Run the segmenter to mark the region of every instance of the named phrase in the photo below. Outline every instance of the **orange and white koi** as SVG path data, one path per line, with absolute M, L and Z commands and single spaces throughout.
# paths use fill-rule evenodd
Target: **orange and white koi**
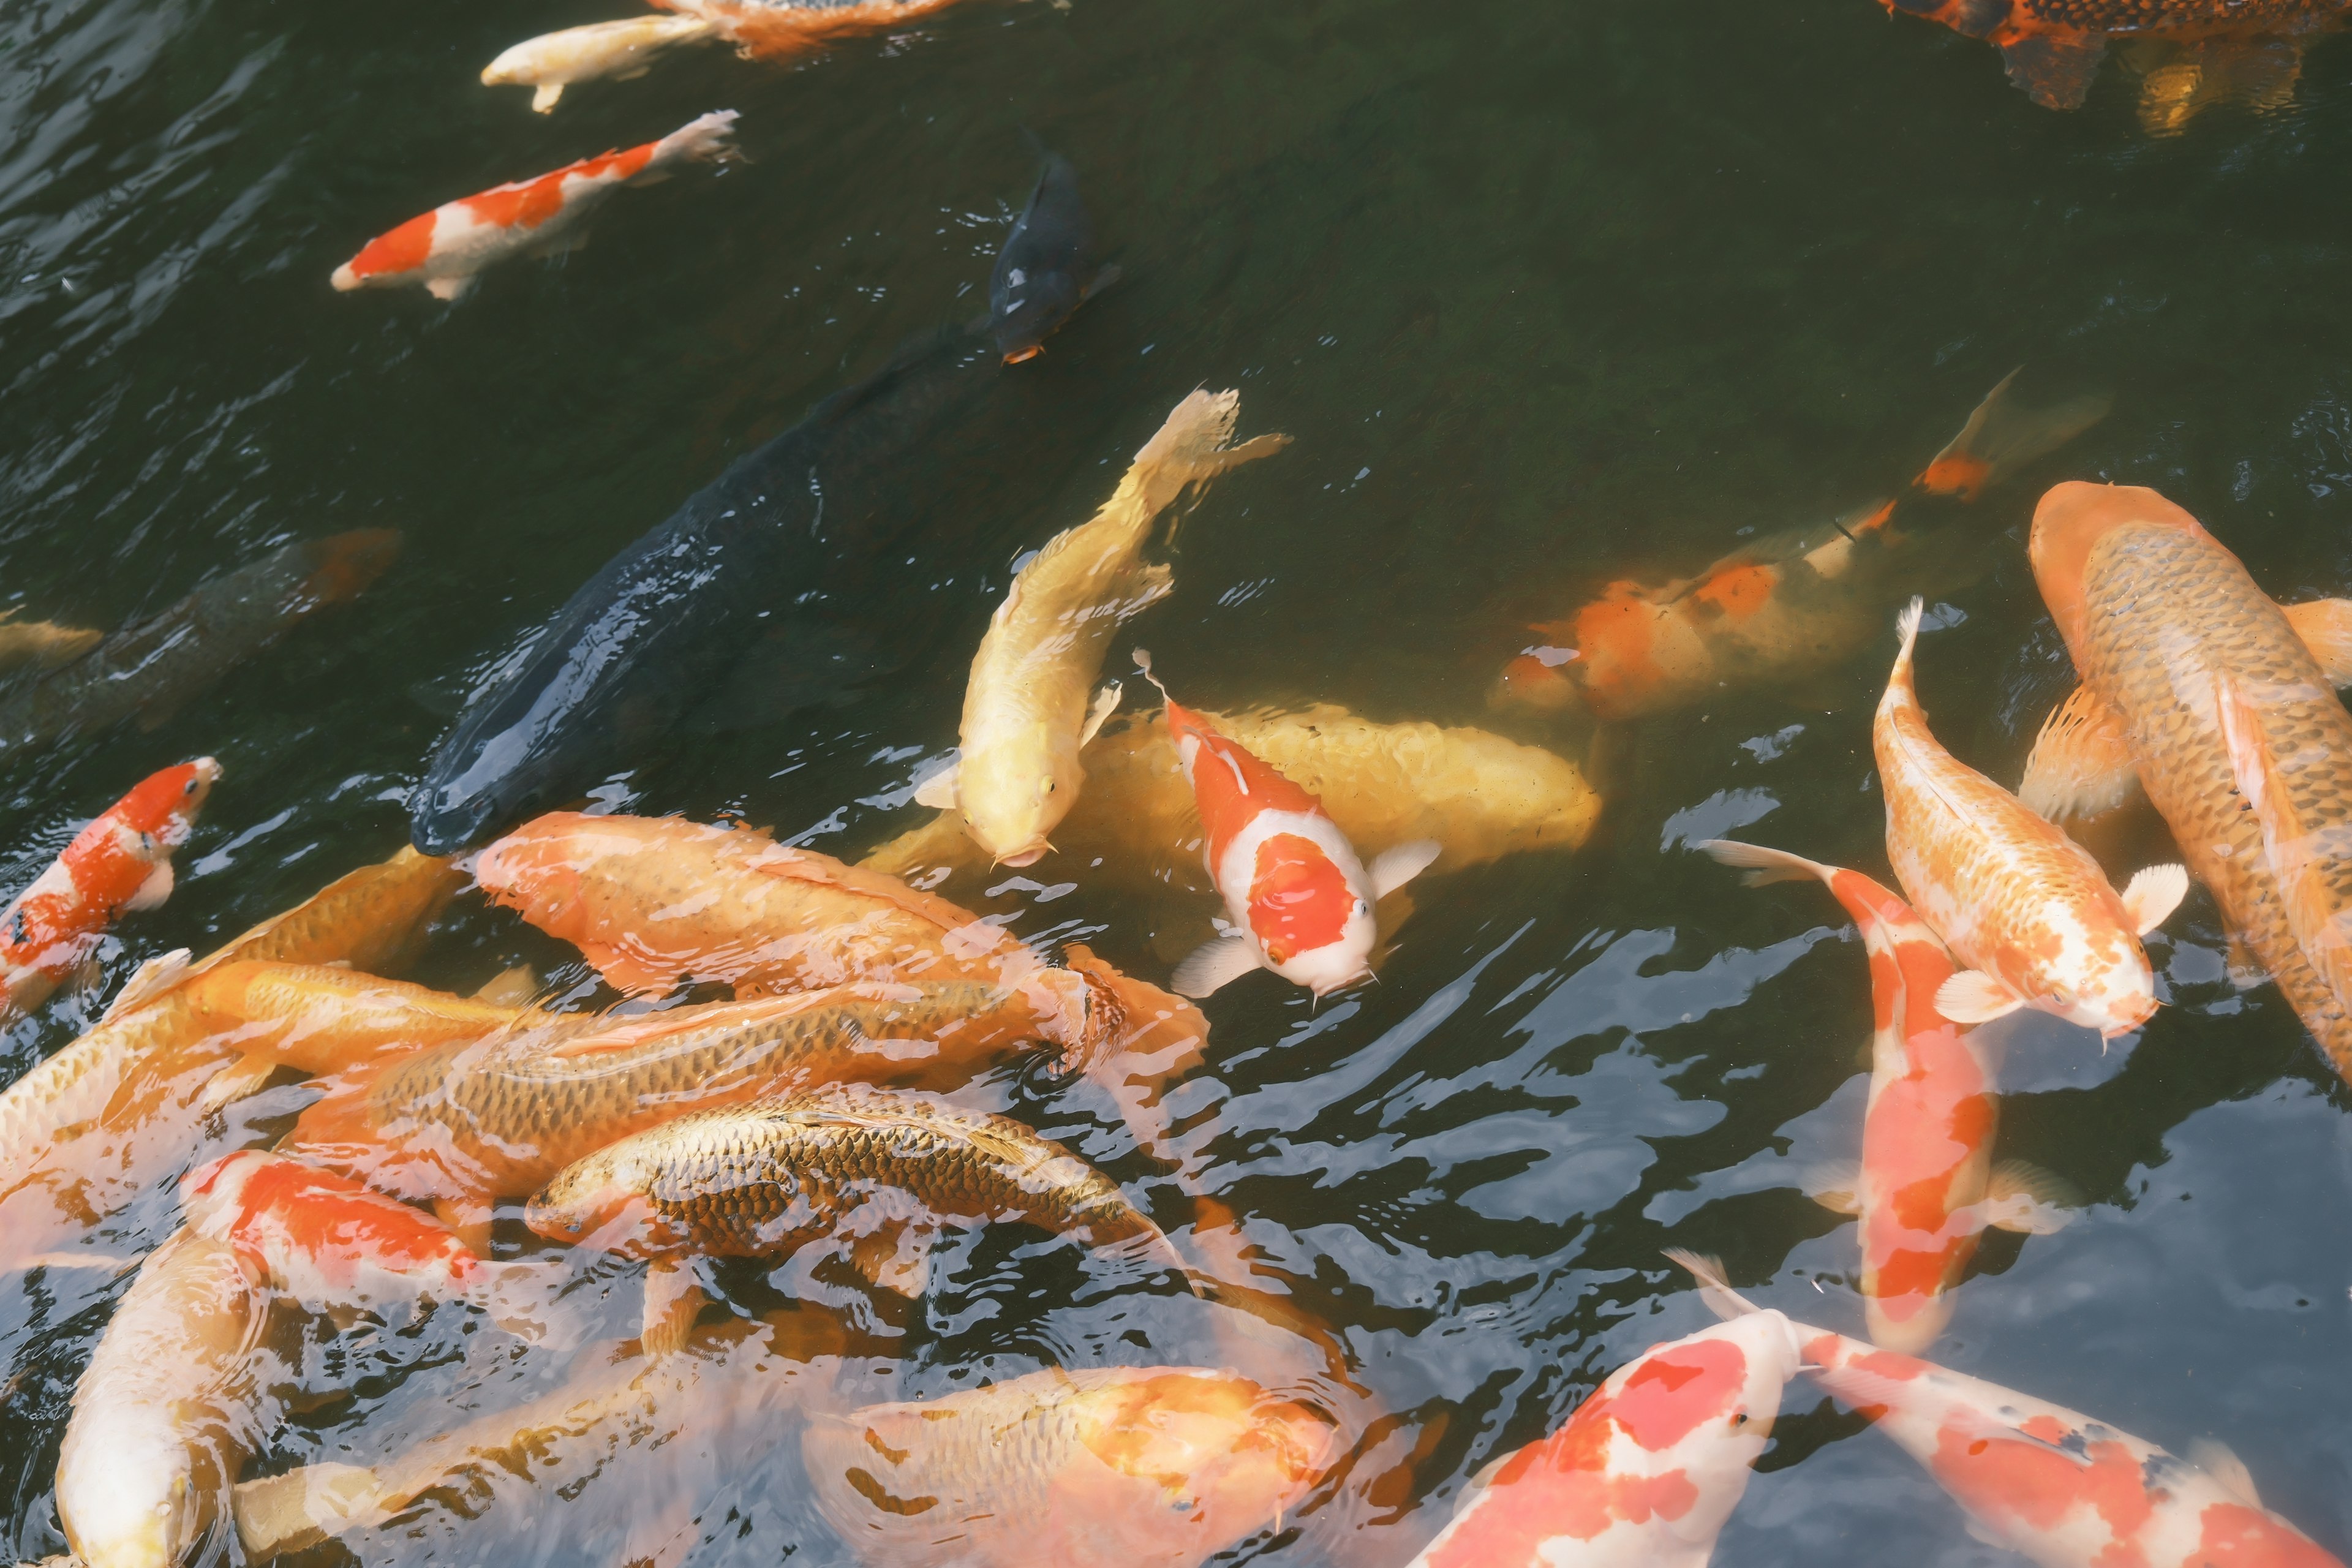
M 1863 1258 L 1861 1286 L 1871 1340 L 1884 1346 L 1915 1352 L 1933 1342 L 1951 1317 L 1952 1298 L 1987 1226 L 2034 1231 L 2053 1229 L 2063 1219 L 2033 1189 L 2048 1190 L 2049 1179 L 2021 1165 L 1992 1166 L 1999 1113 L 1993 1070 L 1969 1029 L 1938 1014 L 1934 999 L 1958 967 L 1941 939 L 1898 896 L 1866 876 L 1773 849 L 1729 841 L 1707 841 L 1694 846 L 1724 864 L 1748 868 L 1748 885 L 1817 877 L 1854 919 L 1868 955 L 1874 996 L 1873 1066 L 1859 1169 L 1843 1189 L 1816 1194 L 1829 1207 L 1850 1210 L 1858 1219 Z
M 656 184 L 690 163 L 722 161 L 731 156 L 735 110 L 706 114 L 657 141 L 586 159 L 532 179 L 501 185 L 437 207 L 373 239 L 331 276 L 337 290 L 420 284 L 437 299 L 453 302 L 470 291 L 482 269 L 518 254 L 548 253 L 578 242 L 580 230 L 595 209 L 621 186 Z
M 1554 1434 L 1517 1451 L 1474 1487 L 1452 1521 L 1410 1568 L 1704 1568 L 1769 1439 L 1785 1386 L 1800 1369 L 1797 1331 L 1780 1313 L 1757 1312 L 1652 1349 L 1612 1374 Z
M 2118 897 L 2096 860 L 2065 834 L 1992 781 L 1959 763 L 1933 737 L 1913 685 L 1913 655 L 1924 607 L 1916 598 L 1900 617 L 1901 648 L 1874 722 L 1874 747 L 1885 791 L 1888 858 L 1912 904 L 1969 967 L 1946 981 L 1936 994 L 1937 1010 L 1956 1022 L 1978 1024 L 2028 1005 L 2114 1037 L 2137 1028 L 2156 1011 L 2153 975 L 2139 939 L 2171 913 L 2187 891 L 2187 872 L 2177 863 L 2143 868 Z
M 1202 946 L 1180 964 L 1171 984 L 1180 994 L 1202 997 L 1255 968 L 1265 967 L 1321 997 L 1370 977 L 1370 954 L 1378 933 L 1372 905 L 1426 868 L 1440 852 L 1434 841 L 1416 840 L 1388 850 L 1368 868 L 1317 798 L 1174 701 L 1161 686 L 1167 723 L 1197 804 L 1210 869 L 1235 930 Z M 1136 649 L 1134 661 L 1152 679 L 1148 651 Z
M 257 1261 L 276 1290 L 309 1308 L 362 1307 L 422 1297 L 446 1301 L 472 1297 L 484 1288 L 491 1273 L 481 1258 L 434 1217 L 354 1181 L 281 1155 L 251 1151 L 225 1154 L 191 1171 L 179 1184 L 182 1206 L 189 1231 L 226 1244 Z
M 816 52 L 835 41 L 899 27 L 953 4 L 956 0 L 840 0 L 833 4 L 766 0 L 655 0 L 657 5 L 713 25 L 748 59 L 784 60 Z
M 221 767 L 209 756 L 155 773 L 79 832 L 57 859 L 0 912 L 0 985 L 5 991 L 0 1021 L 22 1016 L 40 1005 L 58 984 L 80 968 L 118 913 L 158 908 L 174 886 L 171 856 L 186 839 Z
M 1973 1533 L 2048 1568 L 2341 1568 L 2341 1562 L 2262 1504 L 2242 1463 L 2217 1445 L 2200 1445 L 2186 1459 L 2084 1415 L 1899 1353 L 1796 1322 L 1806 1373 L 1835 1396 L 1872 1416 L 1877 1428 L 1917 1460 L 1970 1517 Z M 1698 1276 L 1710 1306 L 1732 1318 L 1766 1313 L 1724 1286 L 1720 1273 L 1706 1259 L 1669 1253 Z

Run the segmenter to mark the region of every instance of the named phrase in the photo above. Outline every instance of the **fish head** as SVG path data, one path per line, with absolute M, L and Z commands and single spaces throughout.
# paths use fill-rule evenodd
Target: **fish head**
M 103 1458 L 81 1468 L 79 1477 L 59 1476 L 60 1514 L 69 1546 L 81 1563 L 110 1568 L 179 1568 L 213 1532 L 219 1521 L 217 1495 L 205 1470 L 216 1470 L 191 1436 L 177 1436 L 164 1424 L 150 1420 L 115 1420 L 102 1408 L 86 1421 L 79 1406 L 75 1413 L 88 1453 Z M 72 1489 L 69 1510 L 64 1494 Z
M 1354 854 L 1327 818 L 1295 821 L 1264 836 L 1256 845 L 1247 907 L 1249 931 L 1270 969 L 1291 983 L 1307 987 L 1319 998 L 1371 978 L 1370 956 L 1378 933 L 1368 881 Z
M 179 1186 L 180 1204 L 191 1230 L 220 1239 L 244 1206 L 243 1198 L 246 1186 L 275 1156 L 253 1150 L 226 1153 L 194 1168 L 182 1178 Z
M 126 826 L 172 848 L 183 842 L 223 770 L 214 758 L 205 757 L 155 773 L 134 788 L 118 806 Z
M 582 1160 L 561 1173 L 526 1204 L 525 1223 L 533 1233 L 551 1239 L 625 1257 L 648 1258 L 677 1250 L 688 1242 L 650 1203 L 646 1191 L 647 1173 L 641 1170 L 634 1138 Z
M 1296 1504 L 1320 1478 L 1332 1457 L 1337 1436 L 1331 1424 L 1299 1404 L 1275 1398 L 1255 1383 L 1236 1376 L 1171 1371 L 1108 1385 L 1090 1398 L 1083 1441 L 1096 1458 L 1122 1476 L 1156 1484 L 1189 1543 L 1213 1551 L 1245 1537 Z
M 1079 795 L 1084 776 L 1073 746 L 1054 744 L 1041 733 L 1037 746 L 989 747 L 968 753 L 960 766 L 956 796 L 970 835 L 1000 865 L 1019 868 L 1033 865 L 1053 847 L 1048 840 Z
M 1006 363 L 1019 363 L 1041 353 L 1043 341 L 1058 328 L 1084 303 L 1093 274 L 1090 258 L 1093 243 L 1091 220 L 1078 190 L 1076 172 L 1066 158 L 1049 153 L 1031 196 L 999 254 L 991 279 L 988 331 Z
M 2022 991 L 2031 1005 L 2110 1039 L 2130 1032 L 2146 1023 L 2158 1008 L 2152 972 L 2140 945 L 2118 921 L 2118 928 L 2087 951 L 2079 951 L 2072 941 L 2054 962 L 2036 965 Z
M 2053 487 L 2037 505 L 2029 539 L 2029 558 L 2044 602 L 2080 668 L 2081 643 L 2087 615 L 2083 581 L 2093 548 L 2118 530 L 2145 528 L 2210 537 L 2194 517 L 2151 488 L 2071 481 Z
M 1568 712 L 1581 705 L 1579 690 L 1568 667 L 1579 657 L 1576 649 L 1541 644 L 1530 647 L 1507 664 L 1488 693 L 1488 707 L 1499 710 L 1516 710 L 1548 714 Z

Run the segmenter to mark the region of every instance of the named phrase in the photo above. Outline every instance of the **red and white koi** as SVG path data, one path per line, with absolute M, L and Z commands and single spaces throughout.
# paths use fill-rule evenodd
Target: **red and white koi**
M 439 206 L 373 239 L 331 276 L 336 289 L 419 285 L 445 302 L 457 300 L 472 289 L 481 270 L 511 256 L 551 253 L 579 242 L 581 230 L 593 211 L 622 186 L 656 184 L 690 163 L 725 161 L 733 155 L 734 110 L 706 114 L 657 141 L 586 159 L 532 179 L 503 185 Z
M 1411 1564 L 1412 1568 L 1704 1568 L 1722 1528 L 1741 1498 L 1779 1413 L 1784 1385 L 1800 1369 L 1798 1331 L 1778 1312 L 1758 1312 L 1651 1350 L 1611 1375 L 1555 1433 L 1516 1452 L 1477 1481 L 1450 1523 Z
M 479 1298 L 494 1270 L 454 1233 L 424 1212 L 347 1178 L 278 1154 L 245 1151 L 221 1156 L 188 1173 L 179 1189 L 189 1232 L 226 1244 L 255 1262 L 279 1293 L 313 1310 L 352 1308 L 424 1298 L 443 1301 Z
M 1377 933 L 1373 905 L 1424 869 L 1441 852 L 1433 840 L 1418 840 L 1392 847 L 1368 868 L 1316 797 L 1175 702 L 1162 687 L 1167 722 L 1201 816 L 1210 871 L 1235 930 L 1200 947 L 1179 965 L 1171 984 L 1178 994 L 1198 998 L 1261 966 L 1321 996 L 1371 977 L 1370 958 Z M 1149 652 L 1136 649 L 1135 662 L 1152 680 Z
M 1915 598 L 1899 619 L 1902 646 L 1874 722 L 1874 747 L 1885 797 L 1887 856 L 1911 903 L 1969 967 L 1946 981 L 1937 994 L 1937 1008 L 1954 1022 L 1978 1024 L 2029 1005 L 2113 1037 L 2137 1028 L 2157 1010 L 2153 975 L 2139 939 L 2170 915 L 2187 891 L 2187 873 L 2178 863 L 2143 868 L 2119 897 L 2096 860 L 2064 833 L 1992 781 L 1958 762 L 1934 737 L 1914 688 L 1912 659 L 1924 606 Z
M 1748 868 L 1749 886 L 1809 876 L 1822 880 L 1855 921 L 1869 957 L 1874 996 L 1873 1068 L 1859 1171 L 1819 1201 L 1857 1215 L 1863 1256 L 1861 1287 L 1871 1339 L 1881 1345 L 1914 1352 L 1932 1343 L 1950 1319 L 1952 1298 L 1987 1226 L 2042 1232 L 2056 1228 L 2064 1217 L 2041 1196 L 2051 1179 L 2014 1163 L 1995 1169 L 1991 1156 L 2000 1114 L 1992 1068 L 1967 1026 L 1954 1024 L 1937 1011 L 1935 998 L 1958 967 L 1942 941 L 1903 900 L 1870 878 L 1771 848 L 1718 840 L 1694 846 L 1724 864 Z
M 1838 1398 L 1872 1417 L 1878 1429 L 1916 1458 L 1970 1517 L 1972 1535 L 2049 1568 L 2342 1568 L 2339 1560 L 2263 1505 L 2244 1465 L 2220 1445 L 2197 1444 L 2187 1459 L 2082 1414 L 1913 1358 L 1795 1322 L 1806 1373 Z M 1709 1259 L 1669 1252 L 1698 1278 L 1709 1306 L 1726 1317 L 1775 1316 L 1731 1291 Z
M 5 990 L 0 1020 L 19 1016 L 36 1007 L 81 966 L 118 913 L 152 909 L 164 902 L 174 886 L 171 856 L 186 839 L 220 769 L 208 756 L 155 773 L 83 828 L 52 864 L 0 912 L 0 984 Z

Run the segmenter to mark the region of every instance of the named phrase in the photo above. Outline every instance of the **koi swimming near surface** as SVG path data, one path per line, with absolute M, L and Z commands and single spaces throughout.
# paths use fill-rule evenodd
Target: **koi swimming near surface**
M 682 16 L 644 16 L 575 26 L 536 37 L 502 51 L 480 74 L 487 86 L 523 85 L 535 88 L 530 108 L 541 114 L 552 112 L 568 87 L 596 80 L 630 80 L 646 75 L 657 57 L 681 45 L 713 40 L 719 31 L 712 21 Z

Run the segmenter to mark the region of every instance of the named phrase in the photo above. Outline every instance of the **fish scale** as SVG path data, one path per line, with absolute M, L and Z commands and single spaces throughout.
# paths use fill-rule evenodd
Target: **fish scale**
M 2014 13 L 2043 26 L 2122 34 L 2205 27 L 2260 31 L 2265 25 L 2290 31 L 2342 16 L 2345 0 L 2020 0 Z
M 2287 910 L 2255 816 L 2240 798 L 2212 692 L 2214 675 L 2226 672 L 2257 700 L 2263 735 L 2274 751 L 2293 816 L 2302 822 L 2343 824 L 2352 814 L 2352 722 L 2300 637 L 2233 556 L 2214 540 L 2157 525 L 2124 524 L 2112 529 L 2093 546 L 2084 565 L 2084 634 L 2079 657 L 2084 679 L 2123 721 L 2148 797 L 2173 829 L 2191 872 L 2212 891 L 2230 926 L 2263 963 L 2341 1073 L 2352 1079 L 2352 1017 L 2305 959 L 2288 925 Z M 2326 836 L 2341 852 L 2322 856 L 2326 879 L 2338 908 L 2352 908 L 2352 857 L 2340 826 Z

